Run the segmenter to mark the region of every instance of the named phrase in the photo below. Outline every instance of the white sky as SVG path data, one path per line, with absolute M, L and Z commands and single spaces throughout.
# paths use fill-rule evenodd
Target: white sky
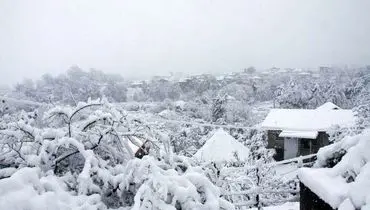
M 113 73 L 119 73 L 127 77 L 146 76 L 171 72 L 186 72 L 190 73 L 236 71 L 252 65 L 260 69 L 274 66 L 283 67 L 316 67 L 320 65 L 370 64 L 370 0 L 198 0 L 134 0 L 130 1 L 120 0 L 59 0 L 0 0 L 0 84 L 8 84 L 20 81 L 24 78 L 37 78 L 45 73 L 58 74 L 75 64 L 85 69 L 94 68 Z

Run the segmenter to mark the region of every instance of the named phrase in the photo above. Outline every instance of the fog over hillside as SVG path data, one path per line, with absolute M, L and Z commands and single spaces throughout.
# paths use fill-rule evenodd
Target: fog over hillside
M 319 66 L 346 65 L 369 65 L 370 45 L 367 35 L 370 31 L 369 0 L 328 0 L 324 2 L 317 0 L 306 1 L 302 0 L 261 1 L 249 0 L 235 0 L 231 1 L 213 0 L 198 1 L 194 0 L 184 1 L 161 0 L 155 1 L 113 1 L 108 3 L 95 0 L 66 1 L 54 2 L 43 0 L 20 2 L 5 0 L 0 3 L 0 69 L 7 77 L 0 77 L 0 83 L 12 84 L 23 78 L 36 79 L 46 72 L 55 75 L 63 72 L 72 65 L 77 65 L 84 69 L 94 68 L 111 73 L 118 73 L 125 77 L 145 77 L 157 75 L 166 75 L 170 72 L 201 73 L 219 73 L 237 71 L 252 65 L 259 69 L 266 69 L 274 66 L 284 68 L 315 68 Z

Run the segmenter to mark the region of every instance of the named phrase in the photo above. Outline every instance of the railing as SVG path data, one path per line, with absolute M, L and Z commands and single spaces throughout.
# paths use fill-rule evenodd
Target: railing
M 278 162 L 273 163 L 273 165 L 281 165 L 285 164 L 294 163 L 296 162 L 298 165 L 302 165 L 302 166 L 306 164 L 312 163 L 312 161 L 311 160 L 316 158 L 316 154 L 309 154 L 311 155 L 302 156 L 294 158 L 281 161 L 276 161 Z
M 292 194 L 292 196 L 287 197 L 280 200 L 280 201 L 285 202 L 293 201 L 299 199 L 299 182 L 295 182 L 295 189 L 268 189 L 260 187 L 260 179 L 261 175 L 258 170 L 263 167 L 274 167 L 283 165 L 288 164 L 297 164 L 297 169 L 304 166 L 308 165 L 312 165 L 313 161 L 316 157 L 316 154 L 310 154 L 312 155 L 303 156 L 286 160 L 276 162 L 267 164 L 260 165 L 256 165 L 244 167 L 236 167 L 227 170 L 243 170 L 241 171 L 254 170 L 257 182 L 252 188 L 246 190 L 236 191 L 223 191 L 222 196 L 229 199 L 233 196 L 244 196 L 250 199 L 245 201 L 242 199 L 238 199 L 242 202 L 233 203 L 235 207 L 241 208 L 246 207 L 261 207 L 263 202 L 261 199 L 262 195 L 271 194 L 276 194 L 281 195 Z M 234 198 L 231 199 L 235 200 Z

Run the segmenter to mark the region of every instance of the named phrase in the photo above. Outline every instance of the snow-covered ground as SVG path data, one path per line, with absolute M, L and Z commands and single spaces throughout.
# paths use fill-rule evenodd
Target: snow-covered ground
M 279 206 L 275 206 L 263 207 L 263 210 L 299 210 L 300 207 L 298 202 L 289 202 Z M 250 210 L 257 210 L 257 208 L 253 208 Z

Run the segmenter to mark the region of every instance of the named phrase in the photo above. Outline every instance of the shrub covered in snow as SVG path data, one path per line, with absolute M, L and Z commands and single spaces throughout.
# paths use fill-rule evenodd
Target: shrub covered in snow
M 215 186 L 203 175 L 196 168 L 194 169 L 187 163 L 175 161 L 172 165 L 162 161 L 158 161 L 149 156 L 139 160 L 134 160 L 129 163 L 123 175 L 125 179 L 119 186 L 122 192 L 129 204 L 133 204 L 133 209 L 156 209 L 160 210 L 165 209 L 232 209 L 233 207 L 230 203 L 220 198 L 220 190 Z
M 31 210 L 46 209 L 87 209 L 85 210 L 107 209 L 105 205 L 101 201 L 99 194 L 85 195 L 77 195 L 72 191 L 70 191 L 67 185 L 63 180 L 63 176 L 62 178 L 55 176 L 51 173 L 44 173 L 38 168 L 26 168 L 28 167 L 17 170 L 10 178 L 0 179 L 0 205 L 2 209 L 9 209 L 18 210 L 27 209 Z
M 5 206 L 9 209 L 44 209 L 48 208 L 57 209 L 98 209 L 117 208 L 150 209 L 231 209 L 232 205 L 220 198 L 219 189 L 215 186 L 203 175 L 201 170 L 194 168 L 184 159 L 172 154 L 168 137 L 164 133 L 142 128 L 140 121 L 131 121 L 125 112 L 104 100 L 98 100 L 79 104 L 75 107 L 65 106 L 56 106 L 43 114 L 43 123 L 36 123 L 35 117 L 22 112 L 20 116 L 26 115 L 27 117 L 10 118 L 8 123 L 4 123 L 0 133 L 0 141 L 1 147 L 0 154 L 0 206 Z M 164 151 L 142 159 L 135 159 L 130 146 L 137 143 L 134 138 L 139 138 L 149 141 L 158 139 L 156 147 Z M 14 194 L 25 195 L 20 197 Z

